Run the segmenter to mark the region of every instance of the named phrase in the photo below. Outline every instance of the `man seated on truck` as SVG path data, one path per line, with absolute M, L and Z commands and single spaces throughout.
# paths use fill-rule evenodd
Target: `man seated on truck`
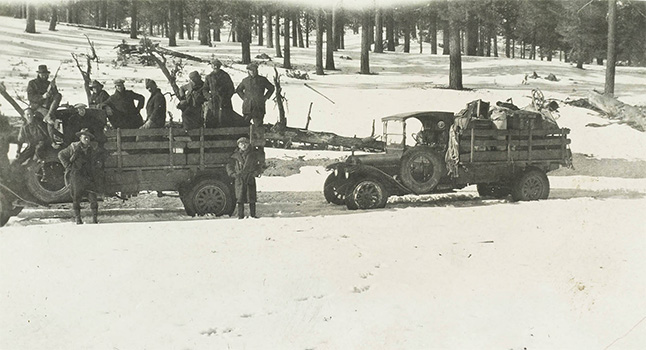
M 43 121 L 47 123 L 47 128 L 49 136 L 51 140 L 51 146 L 55 148 L 59 148 L 62 141 L 59 137 L 59 132 L 57 129 L 60 121 L 56 120 L 56 111 L 61 101 L 62 97 L 57 88 L 55 81 L 56 77 L 50 81 L 49 79 L 50 73 L 46 65 L 39 65 L 36 78 L 29 81 L 27 88 L 27 95 L 30 107 L 35 114 L 40 114 Z
M 39 159 L 44 159 L 47 151 L 54 151 L 51 147 L 52 140 L 51 140 L 47 125 L 39 116 L 34 114 L 32 108 L 26 108 L 24 111 L 25 122 L 20 129 L 18 137 L 18 154 L 13 164 L 16 166 L 22 164 L 35 156 Z M 27 147 L 21 151 L 23 142 L 27 144 Z M 58 134 L 62 139 L 63 135 Z
M 79 141 L 73 143 L 66 148 L 59 152 L 58 157 L 62 164 L 66 170 L 66 176 L 69 172 L 70 187 L 73 203 L 73 207 L 76 224 L 83 224 L 80 211 L 81 211 L 80 203 L 83 197 L 87 196 L 92 212 L 93 223 L 98 223 L 98 211 L 97 194 L 102 192 L 102 169 L 100 165 L 106 153 L 90 145 L 95 136 L 87 129 L 83 129 L 77 133 Z
M 105 109 L 110 123 L 113 128 L 130 129 L 135 129 L 141 127 L 144 123 L 140 111 L 144 106 L 145 99 L 143 95 L 136 93 L 131 90 L 126 90 L 124 79 L 118 79 L 114 81 L 115 89 L 115 93 L 98 106 Z M 135 106 L 135 100 L 137 103 Z
M 77 139 L 76 133 L 83 129 L 87 129 L 94 135 L 99 147 L 103 147 L 107 139 L 104 132 L 104 129 L 107 122 L 105 111 L 98 109 L 88 109 L 86 105 L 82 103 L 74 104 L 75 113 L 70 116 L 67 122 L 64 131 L 65 139 L 68 145 Z

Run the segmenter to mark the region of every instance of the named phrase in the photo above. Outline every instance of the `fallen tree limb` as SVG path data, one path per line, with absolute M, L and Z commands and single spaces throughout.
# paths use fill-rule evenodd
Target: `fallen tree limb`
M 0 95 L 2 95 L 12 106 L 20 115 L 22 118 L 24 115 L 24 111 L 23 109 L 7 91 L 4 82 L 0 81 Z
M 329 146 L 334 147 L 341 147 L 349 149 L 354 149 L 372 151 L 383 151 L 385 147 L 385 143 L 370 137 L 362 138 L 340 136 L 330 132 L 320 132 L 301 129 L 296 128 L 286 127 L 281 132 L 273 131 L 271 125 L 264 134 L 266 141 L 279 141 L 286 145 L 291 145 L 295 143 L 314 144 L 326 148 Z
M 588 96 L 588 100 L 592 106 L 600 110 L 610 119 L 616 119 L 623 123 L 627 124 L 633 128 L 640 131 L 646 131 L 646 110 L 642 108 L 626 104 L 612 97 L 592 91 Z

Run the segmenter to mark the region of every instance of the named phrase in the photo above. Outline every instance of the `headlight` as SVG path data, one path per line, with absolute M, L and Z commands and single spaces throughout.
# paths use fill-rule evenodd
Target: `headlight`
M 439 121 L 437 124 L 438 129 L 442 130 L 444 129 L 446 125 L 444 121 Z

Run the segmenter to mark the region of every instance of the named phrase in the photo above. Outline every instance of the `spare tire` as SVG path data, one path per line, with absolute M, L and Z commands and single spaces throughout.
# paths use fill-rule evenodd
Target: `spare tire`
M 64 176 L 65 172 L 63 165 L 60 162 L 51 160 L 41 162 L 37 161 L 31 161 L 27 164 L 25 176 L 26 184 L 29 191 L 35 198 L 42 202 L 47 204 L 52 203 L 67 202 L 71 202 L 70 187 L 65 182 Z
M 430 193 L 438 184 L 441 178 L 446 172 L 444 161 L 437 153 L 427 148 L 414 148 L 403 155 L 401 162 L 400 175 L 402 183 L 411 190 L 417 194 L 423 194 Z

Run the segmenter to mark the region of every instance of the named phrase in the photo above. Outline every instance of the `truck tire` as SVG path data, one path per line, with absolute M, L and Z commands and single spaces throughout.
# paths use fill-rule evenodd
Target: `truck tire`
M 481 183 L 477 185 L 477 190 L 480 196 L 484 198 L 491 198 L 502 199 L 506 197 L 511 193 L 511 189 L 507 186 L 499 184 L 491 183 Z
M 345 199 L 346 207 L 351 210 L 362 209 L 373 209 L 385 207 L 386 202 L 389 195 L 385 187 L 378 181 L 368 178 L 366 179 L 362 179 L 356 182 L 351 188 Z
M 339 187 L 346 181 L 345 173 L 340 172 L 336 175 L 333 171 L 326 179 L 324 185 L 323 193 L 325 198 L 328 203 L 339 205 L 343 205 L 345 202 L 345 194 L 338 191 Z
M 545 172 L 534 168 L 526 171 L 516 178 L 512 187 L 512 198 L 516 201 L 529 201 L 543 199 L 547 199 L 549 195 L 550 187 L 549 181 Z
M 401 180 L 404 185 L 417 194 L 426 194 L 431 192 L 437 186 L 442 176 L 446 173 L 444 161 L 438 154 L 428 149 L 414 149 L 402 156 L 400 174 Z
M 71 202 L 70 187 L 65 184 L 64 169 L 60 162 L 51 160 L 41 162 L 37 161 L 31 161 L 27 164 L 25 176 L 26 184 L 29 191 L 35 198 L 42 202 L 47 204 L 52 203 Z
M 222 181 L 211 178 L 198 180 L 191 188 L 183 200 L 187 214 L 194 213 L 200 216 L 207 214 L 212 214 L 219 216 L 226 214 L 230 214 L 235 206 L 235 198 L 230 187 Z

